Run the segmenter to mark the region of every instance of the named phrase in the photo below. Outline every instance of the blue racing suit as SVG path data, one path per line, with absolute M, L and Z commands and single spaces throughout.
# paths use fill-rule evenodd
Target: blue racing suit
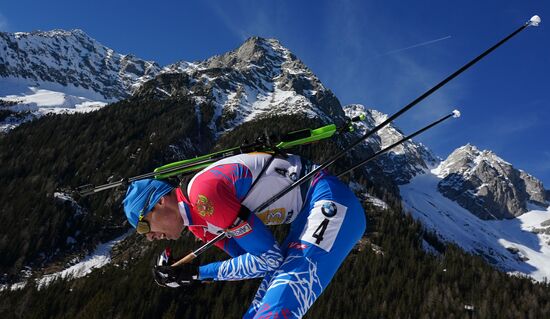
M 251 211 L 315 167 L 295 155 L 270 160 L 271 154 L 255 153 L 234 156 L 214 163 L 197 174 L 188 185 L 189 201 L 179 192 L 180 210 L 184 222 L 195 235 L 204 240 L 209 240 L 222 230 L 231 235 L 216 245 L 224 250 L 233 258 L 199 267 L 199 279 L 228 280 L 239 280 L 253 278 L 264 278 L 244 318 L 301 318 L 325 289 L 345 258 L 365 231 L 366 223 L 364 212 L 359 202 L 349 188 L 325 171 L 318 173 L 311 182 L 296 188 L 257 214 L 249 216 L 245 222 L 237 218 L 244 205 Z M 266 226 L 291 222 L 291 229 L 285 241 L 280 245 Z

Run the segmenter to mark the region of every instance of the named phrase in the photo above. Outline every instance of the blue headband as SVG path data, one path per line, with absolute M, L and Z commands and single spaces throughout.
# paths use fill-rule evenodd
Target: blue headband
M 152 179 L 143 179 L 131 183 L 127 191 L 123 204 L 125 213 L 130 224 L 135 228 L 139 220 L 140 215 L 144 217 L 148 214 L 162 197 L 171 191 L 175 187 L 164 181 Z

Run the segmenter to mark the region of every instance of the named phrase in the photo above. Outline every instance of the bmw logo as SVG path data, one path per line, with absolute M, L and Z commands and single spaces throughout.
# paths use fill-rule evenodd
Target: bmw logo
M 321 208 L 321 212 L 327 217 L 331 217 L 335 216 L 337 212 L 337 208 L 335 204 L 332 202 L 325 202 Z

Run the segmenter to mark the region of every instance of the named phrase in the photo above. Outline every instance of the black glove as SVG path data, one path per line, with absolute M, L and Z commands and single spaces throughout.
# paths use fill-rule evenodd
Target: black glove
M 198 266 L 195 264 L 186 264 L 176 267 L 168 266 L 173 263 L 171 258 L 170 249 L 166 248 L 162 254 L 158 257 L 156 265 L 153 268 L 153 276 L 156 283 L 160 286 L 164 287 L 175 288 L 194 285 L 200 283 L 198 279 Z
M 154 280 L 159 286 L 173 288 L 177 288 L 185 286 L 192 286 L 201 282 L 197 280 L 197 276 L 198 270 L 194 265 L 187 264 L 180 266 L 176 267 L 166 266 L 154 266 L 153 271 Z

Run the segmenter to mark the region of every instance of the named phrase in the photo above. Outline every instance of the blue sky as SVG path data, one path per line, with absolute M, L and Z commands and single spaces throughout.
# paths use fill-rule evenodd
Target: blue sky
M 407 134 L 455 108 L 460 109 L 463 115 L 459 120 L 443 124 L 419 138 L 440 156 L 445 157 L 457 147 L 470 143 L 482 149 L 490 149 L 509 162 L 541 179 L 550 189 L 550 79 L 550 30 L 545 19 L 550 17 L 550 2 L 541 0 L 505 1 L 488 0 L 438 1 L 380 1 L 266 1 L 262 0 L 210 1 L 37 1 L 20 0 L 0 2 L 0 30 L 6 32 L 80 28 L 100 42 L 120 53 L 129 53 L 165 65 L 181 60 L 190 61 L 204 59 L 236 48 L 248 37 L 254 35 L 277 38 L 303 61 L 340 100 L 342 104 L 359 103 L 392 114 L 536 14 L 540 15 L 543 21 L 540 27 L 526 30 L 475 66 L 404 115 L 397 123 Z

